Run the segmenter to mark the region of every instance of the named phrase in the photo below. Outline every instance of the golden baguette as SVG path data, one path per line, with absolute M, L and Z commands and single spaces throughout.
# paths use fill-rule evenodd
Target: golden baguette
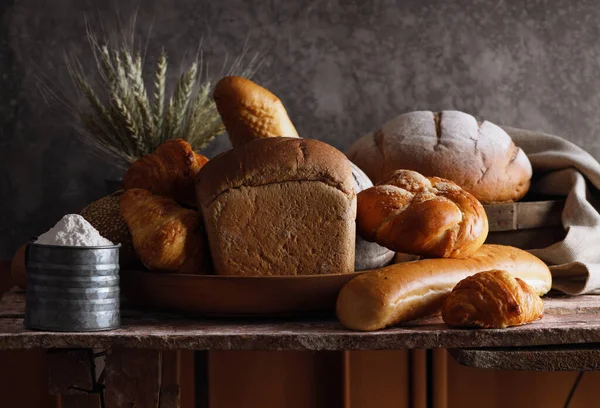
M 355 278 L 344 286 L 338 296 L 336 309 L 337 317 L 344 326 L 350 329 L 365 331 L 379 330 L 386 327 L 433 314 L 439 311 L 444 301 L 455 285 L 463 279 L 476 273 L 494 269 L 502 269 L 521 279 L 531 286 L 537 294 L 544 295 L 551 289 L 552 279 L 549 269 L 540 259 L 525 251 L 513 247 L 498 245 L 483 245 L 473 256 L 462 259 L 428 259 L 391 265 L 380 269 L 367 272 Z
M 299 137 L 297 132 L 279 98 L 268 90 L 245 78 L 234 76 L 228 76 L 220 80 L 217 84 L 213 95 L 216 105 L 233 147 L 241 145 L 255 139 L 271 137 Z

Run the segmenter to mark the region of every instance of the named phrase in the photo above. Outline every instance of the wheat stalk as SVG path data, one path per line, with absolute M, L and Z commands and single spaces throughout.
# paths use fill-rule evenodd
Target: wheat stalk
M 174 112 L 174 97 L 172 96 L 169 100 L 166 111 L 165 110 L 164 121 L 163 133 L 161 136 L 161 143 L 171 138 L 171 131 L 173 122 Z
M 121 128 L 125 133 L 133 142 L 138 154 L 143 155 L 146 151 L 144 142 L 140 134 L 139 126 L 134 117 L 134 112 L 128 107 L 123 99 L 118 95 L 111 95 L 111 103 L 114 108 L 113 113 L 113 119 L 116 123 L 120 123 Z
M 86 35 L 96 63 L 96 75 L 91 75 L 85 71 L 77 58 L 67 54 L 65 61 L 69 73 L 86 106 L 82 107 L 74 101 L 66 100 L 61 92 L 54 92 L 48 87 L 44 91 L 47 96 L 56 100 L 57 105 L 68 108 L 73 115 L 79 117 L 78 132 L 100 152 L 111 157 L 117 162 L 131 163 L 146 154 L 150 153 L 166 140 L 180 138 L 188 141 L 197 152 L 204 148 L 225 130 L 211 95 L 214 85 L 208 74 L 208 64 L 204 63 L 201 51 L 177 79 L 170 96 L 166 94 L 167 85 L 168 57 L 164 50 L 160 53 L 148 82 L 145 82 L 144 56 L 135 49 L 131 30 L 121 41 L 100 41 L 86 20 Z M 251 78 L 261 64 L 256 53 L 248 63 L 243 63 L 248 51 L 245 45 L 242 54 L 227 67 L 225 62 L 219 75 L 237 75 Z M 146 83 L 151 84 L 151 89 L 146 87 Z
M 141 137 L 144 141 L 144 144 L 155 148 L 154 143 L 155 138 L 154 134 L 155 130 L 153 124 L 152 115 L 149 101 L 144 82 L 142 70 L 142 63 L 140 54 L 138 53 L 133 61 L 131 61 L 131 69 L 129 73 L 129 78 L 133 86 L 133 97 L 135 101 L 137 115 L 138 115 L 139 128 L 142 132 Z
M 196 82 L 198 66 L 196 61 L 194 62 L 188 72 L 182 75 L 179 80 L 174 92 L 174 114 L 171 132 L 173 138 L 181 138 L 185 140 L 189 140 L 189 136 L 184 131 L 184 126 L 183 126 L 194 87 Z
M 154 143 L 155 138 L 154 133 L 155 129 L 154 129 L 152 117 L 147 97 L 145 93 L 135 92 L 135 99 L 138 112 L 142 126 L 141 127 L 144 143 L 149 145 L 155 148 Z
M 163 50 L 158 60 L 157 65 L 154 82 L 154 94 L 153 115 L 155 134 L 155 143 L 158 144 L 161 142 L 163 136 L 164 128 L 163 124 L 164 120 L 163 116 L 164 108 L 165 88 L 167 67 L 167 57 Z

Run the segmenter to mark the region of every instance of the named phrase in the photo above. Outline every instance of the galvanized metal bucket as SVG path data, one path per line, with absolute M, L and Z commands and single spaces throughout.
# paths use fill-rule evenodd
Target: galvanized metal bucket
M 26 253 L 27 285 L 26 298 L 25 327 L 32 329 L 54 331 L 96 331 L 117 329 L 120 325 L 119 256 L 119 245 L 96 247 L 58 246 L 37 244 L 31 241 L 27 246 Z

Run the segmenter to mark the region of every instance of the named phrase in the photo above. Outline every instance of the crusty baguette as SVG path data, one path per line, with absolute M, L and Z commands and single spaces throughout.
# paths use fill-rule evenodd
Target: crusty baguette
M 286 137 L 299 137 L 297 132 L 288 115 L 280 99 L 268 90 L 245 78 L 234 76 L 228 76 L 220 80 L 216 85 L 213 97 L 233 147 L 235 147 L 256 139 L 281 136 Z
M 377 330 L 406 321 L 430 315 L 438 312 L 447 296 L 456 284 L 465 278 L 479 272 L 494 269 L 503 269 L 526 282 L 541 296 L 550 290 L 552 281 L 549 269 L 541 260 L 525 251 L 513 247 L 497 245 L 483 245 L 473 256 L 463 259 L 428 259 L 392 265 L 365 273 L 355 278 L 344 286 L 338 296 L 336 309 L 337 317 L 344 326 L 351 329 L 365 331 Z

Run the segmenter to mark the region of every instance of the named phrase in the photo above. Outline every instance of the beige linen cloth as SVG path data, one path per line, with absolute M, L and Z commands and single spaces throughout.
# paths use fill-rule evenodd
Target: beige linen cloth
M 572 295 L 600 293 L 600 207 L 595 197 L 600 189 L 600 163 L 584 150 L 570 142 L 559 137 L 542 133 L 513 128 L 504 127 L 515 143 L 524 150 L 531 162 L 536 176 L 543 174 L 531 187 L 531 191 L 545 194 L 566 196 L 566 202 L 562 217 L 562 223 L 567 233 L 565 239 L 546 248 L 529 251 L 550 265 L 553 277 L 553 288 Z

